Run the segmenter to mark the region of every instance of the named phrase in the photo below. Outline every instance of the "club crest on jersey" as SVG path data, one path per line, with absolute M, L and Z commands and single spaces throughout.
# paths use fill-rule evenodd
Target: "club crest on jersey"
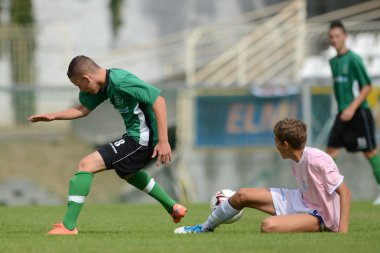
M 123 99 L 117 95 L 114 96 L 115 107 L 118 107 L 122 105 L 123 103 Z
M 348 74 L 348 65 L 347 64 L 343 66 L 342 70 L 343 74 Z

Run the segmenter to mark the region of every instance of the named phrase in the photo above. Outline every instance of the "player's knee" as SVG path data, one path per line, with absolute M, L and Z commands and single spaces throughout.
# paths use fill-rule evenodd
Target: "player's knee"
M 337 158 L 339 156 L 340 150 L 335 148 L 327 148 L 326 151 L 326 153 L 330 155 L 333 159 Z
M 240 209 L 246 207 L 248 191 L 246 188 L 241 188 L 231 197 L 233 204 L 235 204 L 236 207 Z
M 89 159 L 85 157 L 86 158 L 83 158 L 79 161 L 78 166 L 78 171 L 92 172 L 91 170 L 90 163 Z
M 261 232 L 267 233 L 276 232 L 276 222 L 271 218 L 273 217 L 269 217 L 265 219 L 264 219 L 261 224 Z
M 376 150 L 367 151 L 363 152 L 365 157 L 368 159 L 369 159 L 376 155 L 377 154 L 377 150 L 375 149 Z

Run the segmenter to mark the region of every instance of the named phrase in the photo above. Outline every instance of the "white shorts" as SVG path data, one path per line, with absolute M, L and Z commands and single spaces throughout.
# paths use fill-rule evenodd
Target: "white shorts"
M 270 189 L 272 196 L 274 206 L 276 213 L 276 215 L 286 215 L 300 213 L 311 213 L 315 210 L 306 207 L 303 202 L 301 192 L 297 189 L 275 188 L 270 188 Z
M 319 220 L 320 226 L 320 231 L 328 231 L 325 226 L 324 222 L 317 210 L 311 209 L 306 207 L 303 202 L 301 192 L 297 189 L 275 188 L 270 188 L 271 193 L 276 214 L 277 215 L 287 215 L 301 213 L 307 213 L 315 217 Z

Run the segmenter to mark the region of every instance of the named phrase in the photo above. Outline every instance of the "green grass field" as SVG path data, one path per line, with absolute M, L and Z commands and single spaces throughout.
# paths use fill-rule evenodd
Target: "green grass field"
M 46 232 L 50 229 L 50 224 L 59 221 L 62 217 L 65 209 L 63 206 L 57 207 L 0 207 L 0 252 L 4 253 L 37 252 L 97 252 L 101 253 L 110 252 L 151 252 L 155 253 L 164 252 L 275 252 L 283 253 L 306 252 L 380 252 L 380 207 L 374 207 L 370 202 L 354 202 L 352 208 L 350 233 L 345 235 L 330 233 L 286 234 L 260 234 L 260 220 L 267 215 L 249 209 L 245 210 L 243 218 L 235 224 L 222 226 L 213 233 L 193 235 L 175 235 L 172 230 L 179 225 L 172 223 L 169 217 L 159 205 L 88 205 L 84 207 L 80 220 L 78 236 L 47 236 Z M 205 219 L 209 213 L 208 205 L 189 205 L 189 212 L 182 224 L 191 225 L 199 223 Z

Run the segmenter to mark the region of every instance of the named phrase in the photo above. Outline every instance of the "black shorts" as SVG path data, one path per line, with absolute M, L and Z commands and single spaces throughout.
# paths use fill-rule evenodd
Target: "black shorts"
M 345 147 L 349 152 L 364 151 L 371 151 L 376 149 L 375 131 L 374 120 L 370 109 L 363 109 L 359 108 L 355 113 L 352 119 L 348 122 L 344 122 L 340 120 L 340 112 L 336 117 L 332 130 L 331 130 L 328 142 L 328 147 L 337 148 Z
M 103 159 L 108 170 L 113 169 L 115 170 L 119 177 L 124 179 L 127 176 L 132 174 L 146 166 L 152 159 L 151 157 L 153 153 L 153 147 L 147 146 L 143 146 L 138 143 L 132 138 L 128 136 L 123 136 L 123 138 L 118 139 L 99 148 L 98 151 Z

